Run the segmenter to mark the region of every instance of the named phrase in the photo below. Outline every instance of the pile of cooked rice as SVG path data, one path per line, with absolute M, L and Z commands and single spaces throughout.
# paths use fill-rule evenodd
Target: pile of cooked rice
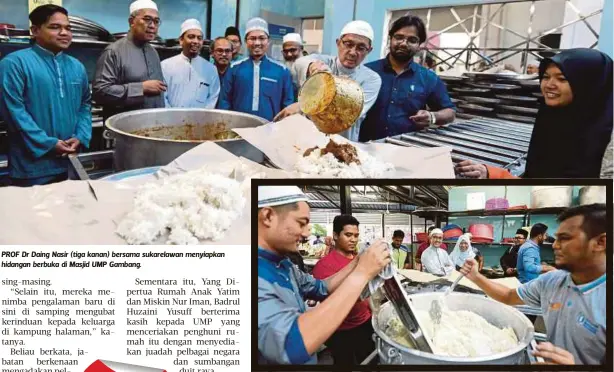
M 508 327 L 501 329 L 491 324 L 478 314 L 470 311 L 448 311 L 442 311 L 442 316 L 440 325 L 435 325 L 427 311 L 416 311 L 416 315 L 426 336 L 431 339 L 434 354 L 458 357 L 472 357 L 487 356 L 510 350 L 517 346 L 519 341 L 513 329 Z M 389 319 L 385 332 L 396 342 L 407 347 L 414 348 L 413 344 L 407 330 L 395 312 L 394 316 Z
M 166 243 L 179 245 L 196 244 L 203 240 L 217 240 L 223 237 L 225 232 L 243 212 L 246 202 L 240 183 L 224 175 L 213 173 L 205 167 L 200 169 L 166 177 L 156 181 L 147 183 L 140 187 L 135 197 L 133 208 L 119 223 L 116 232 L 130 244 L 150 244 L 160 237 L 167 234 Z
M 300 154 L 295 165 L 295 171 L 308 175 L 312 175 L 330 178 L 383 178 L 385 174 L 395 169 L 392 164 L 382 162 L 366 152 L 356 148 L 358 159 L 360 164 L 353 162 L 347 164 L 339 160 L 331 153 L 327 153 L 322 155 L 320 151 L 312 151 L 306 156 Z

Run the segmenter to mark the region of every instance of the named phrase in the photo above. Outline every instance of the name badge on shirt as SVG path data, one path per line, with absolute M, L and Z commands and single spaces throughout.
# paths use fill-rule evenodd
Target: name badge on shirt
M 580 313 L 577 318 L 577 323 L 580 324 L 591 333 L 595 335 L 595 333 L 596 335 L 598 330 L 598 326 L 589 321 L 583 313 Z

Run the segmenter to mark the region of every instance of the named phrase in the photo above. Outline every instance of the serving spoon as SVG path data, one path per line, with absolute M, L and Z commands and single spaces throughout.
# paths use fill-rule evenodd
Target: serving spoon
M 443 295 L 437 299 L 433 300 L 430 307 L 429 314 L 431 318 L 435 324 L 440 324 L 441 320 L 442 312 L 443 305 L 445 300 L 445 297 L 451 293 L 460 281 L 465 275 L 461 274 L 453 283 L 450 287 L 447 288 Z

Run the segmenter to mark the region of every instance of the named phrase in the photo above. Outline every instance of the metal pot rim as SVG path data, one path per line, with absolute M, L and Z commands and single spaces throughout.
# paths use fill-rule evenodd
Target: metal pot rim
M 374 330 L 378 337 L 387 343 L 391 347 L 395 348 L 403 352 L 418 356 L 423 358 L 445 362 L 472 363 L 481 363 L 501 359 L 508 356 L 513 355 L 521 351 L 526 349 L 529 343 L 523 340 L 519 340 L 519 344 L 514 348 L 507 351 L 480 357 L 458 357 L 438 355 L 417 350 L 406 347 L 392 340 L 383 330 L 378 327 L 378 323 L 376 319 L 378 314 L 373 313 L 371 321 Z M 465 296 L 479 297 L 484 298 L 489 301 L 497 302 L 483 295 L 464 293 L 450 293 L 449 296 L 456 296 L 460 295 Z M 418 293 L 407 296 L 412 297 L 430 296 L 433 293 Z M 391 306 L 389 301 L 387 303 L 381 306 Z M 512 309 L 522 315 L 517 309 L 510 307 Z
M 132 116 L 143 114 L 165 111 L 190 112 L 227 112 L 237 116 L 241 116 L 252 119 L 256 119 L 264 124 L 268 123 L 269 121 L 263 118 L 254 115 L 238 112 L 226 110 L 192 108 L 191 108 L 156 108 L 152 109 L 143 109 L 125 112 L 114 115 L 108 118 L 105 122 L 106 128 L 113 132 L 124 136 L 158 142 L 167 143 L 189 143 L 198 144 L 209 141 L 216 142 L 230 142 L 243 140 L 242 138 L 238 138 L 217 140 L 174 140 L 136 135 L 119 129 L 113 126 L 114 122 Z

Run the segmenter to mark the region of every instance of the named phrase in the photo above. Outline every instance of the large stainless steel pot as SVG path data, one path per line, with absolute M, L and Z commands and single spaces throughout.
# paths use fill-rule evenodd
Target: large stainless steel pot
M 334 76 L 327 72 L 319 72 L 310 77 L 303 85 L 300 90 L 298 99 L 301 111 L 309 116 L 319 130 L 326 134 L 335 134 L 340 133 L 350 128 L 359 117 L 364 105 L 364 96 L 363 91 L 359 84 L 350 78 Z
M 486 357 L 477 357 L 467 358 L 443 356 L 427 353 L 406 347 L 396 342 L 385 333 L 386 324 L 391 316 L 396 315 L 392 305 L 389 301 L 383 305 L 373 314 L 372 323 L 375 333 L 374 337 L 381 364 L 391 365 L 414 364 L 422 365 L 445 364 L 475 364 L 479 365 L 488 364 L 506 365 L 519 364 L 525 361 L 525 351 L 534 337 L 534 328 L 528 318 L 514 308 L 503 304 L 481 295 L 461 293 L 451 293 L 446 297 L 446 302 L 450 310 L 468 310 L 480 315 L 492 324 L 500 328 L 509 327 L 513 328 L 519 341 L 519 345 L 511 350 Z M 442 295 L 437 293 L 422 293 L 408 296 L 415 310 L 429 311 L 432 301 Z
M 253 115 L 221 110 L 172 108 L 139 110 L 118 114 L 111 117 L 105 123 L 115 140 L 114 163 L 115 170 L 120 171 L 168 164 L 182 154 L 205 141 L 203 138 L 215 138 L 216 133 L 224 136 L 224 132 L 236 128 L 256 127 L 268 123 L 265 119 Z M 261 164 L 264 160 L 264 154 L 259 150 L 244 140 L 239 138 L 212 141 L 235 155 L 244 157 Z
M 569 186 L 533 186 L 531 194 L 531 204 L 532 208 L 566 207 L 570 207 L 572 200 L 572 195 L 573 187 Z
M 597 203 L 606 204 L 606 186 L 585 186 L 579 189 L 579 204 L 581 205 Z

